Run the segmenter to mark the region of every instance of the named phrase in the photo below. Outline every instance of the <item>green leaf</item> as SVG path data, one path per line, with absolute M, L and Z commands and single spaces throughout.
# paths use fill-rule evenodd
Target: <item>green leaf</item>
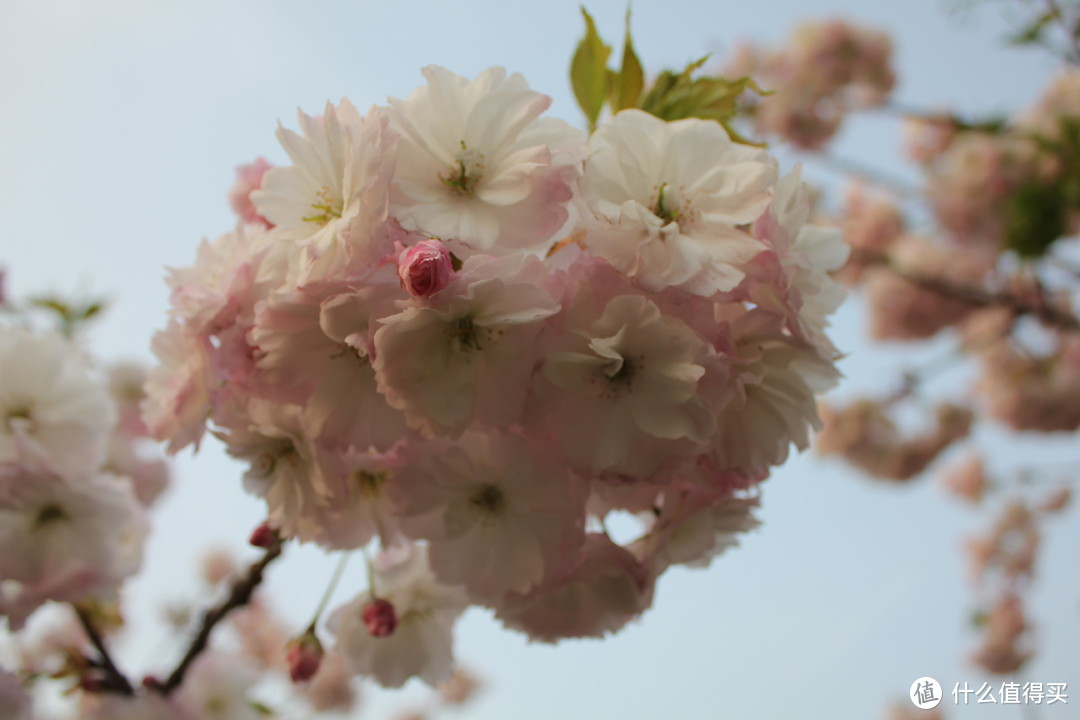
M 613 74 L 613 81 L 609 97 L 610 102 L 613 112 L 617 112 L 622 109 L 636 107 L 644 89 L 644 72 L 639 59 L 634 49 L 631 34 L 630 24 L 631 14 L 628 8 L 626 16 L 626 27 L 621 69 L 617 75 Z
M 81 320 L 88 320 L 100 314 L 105 308 L 105 304 L 100 301 L 92 302 L 82 309 L 81 314 Z
M 1023 258 L 1036 258 L 1044 255 L 1054 242 L 1066 233 L 1066 202 L 1060 184 L 1047 184 L 1035 181 L 1020 186 L 1010 195 L 1006 210 L 1005 245 Z
M 62 318 L 67 318 L 71 316 L 73 312 L 70 306 L 59 298 L 41 297 L 29 299 L 29 302 L 32 306 L 51 311 Z
M 570 72 L 571 85 L 578 103 L 588 121 L 590 129 L 594 128 L 603 106 L 607 94 L 608 76 L 607 61 L 612 49 L 603 43 L 598 34 L 593 19 L 583 6 L 581 10 L 586 24 L 586 33 L 584 38 L 578 45 L 572 60 Z
M 707 61 L 707 56 L 689 64 L 682 72 L 665 71 L 660 74 L 642 102 L 642 109 L 668 121 L 692 117 L 715 120 L 725 127 L 733 139 L 744 144 L 755 144 L 734 131 L 731 123 L 738 113 L 738 99 L 744 92 L 751 91 L 759 95 L 772 94 L 759 87 L 751 77 L 743 77 L 733 80 L 717 76 L 693 77 L 693 73 Z
M 755 141 L 744 136 L 732 125 L 731 121 L 719 121 L 726 131 L 729 137 L 732 141 L 740 144 L 763 148 L 767 148 L 767 143 L 760 141 Z

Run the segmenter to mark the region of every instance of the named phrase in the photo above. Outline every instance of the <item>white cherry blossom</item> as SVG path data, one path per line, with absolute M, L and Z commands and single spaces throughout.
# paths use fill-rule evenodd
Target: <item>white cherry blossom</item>
M 582 196 L 592 218 L 585 241 L 587 247 L 652 291 L 673 285 L 706 297 L 736 287 L 744 275 L 741 265 L 764 249 L 762 244 L 738 226 L 753 222 L 766 208 L 776 176 L 775 162 L 762 150 L 732 142 L 719 123 L 692 118 L 669 123 L 638 110 L 624 110 L 599 127 L 591 138 L 582 181 Z
M 507 75 L 502 68 L 490 68 L 471 81 L 434 65 L 422 71 L 429 84 L 414 91 L 406 100 L 390 99 L 394 127 L 402 136 L 396 173 L 393 212 L 406 228 L 457 241 L 470 248 L 493 254 L 533 247 L 549 239 L 566 222 L 576 171 L 574 164 L 584 143 L 583 135 L 562 120 L 539 117 L 551 104 L 551 98 L 530 90 L 520 74 Z
M 20 443 L 29 443 L 48 456 L 52 465 L 65 471 L 83 471 L 100 467 L 106 456 L 108 439 L 116 421 L 116 409 L 102 381 L 95 376 L 83 351 L 71 342 L 55 334 L 38 334 L 25 329 L 0 327 L 0 462 L 18 458 Z
M 468 603 L 461 589 L 439 583 L 431 571 L 425 546 L 405 546 L 394 553 L 383 555 L 375 564 L 373 575 L 374 587 L 335 611 L 327 624 L 336 641 L 336 651 L 342 654 L 353 672 L 373 679 L 385 687 L 401 687 L 410 677 L 418 677 L 431 687 L 450 677 L 453 666 L 453 625 Z M 383 637 L 372 636 L 364 622 L 364 608 L 376 598 L 387 601 L 392 605 L 397 617 L 397 625 L 391 634 Z
M 390 179 L 393 173 L 397 136 L 388 128 L 388 119 L 383 110 L 374 107 L 365 117 L 346 99 L 337 105 L 329 103 L 320 119 L 298 112 L 301 134 L 281 127 L 278 131 L 278 138 L 294 165 L 274 167 L 263 176 L 261 189 L 251 192 L 251 198 L 259 214 L 275 226 L 269 235 L 277 242 L 299 247 L 302 251 L 293 255 L 292 277 L 301 283 L 321 279 L 342 271 L 352 262 L 367 263 L 387 250 L 380 242 L 377 229 L 387 216 Z

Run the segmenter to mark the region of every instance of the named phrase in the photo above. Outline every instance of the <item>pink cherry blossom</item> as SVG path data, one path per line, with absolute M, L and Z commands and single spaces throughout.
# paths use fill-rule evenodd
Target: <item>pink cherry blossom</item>
M 237 179 L 228 193 L 229 204 L 234 213 L 245 223 L 262 225 L 269 228 L 273 226 L 271 222 L 258 213 L 250 197 L 251 191 L 261 189 L 263 177 L 267 171 L 273 167 L 265 158 L 259 157 L 251 164 L 237 166 Z
M 474 602 L 492 601 L 508 591 L 524 593 L 546 578 L 558 575 L 575 557 L 584 539 L 585 483 L 554 457 L 547 446 L 512 435 L 472 433 L 464 435 L 454 443 L 433 443 L 407 460 L 396 474 L 392 490 L 400 515 L 402 529 L 410 538 L 427 540 L 432 571 L 444 583 L 463 586 Z
M 374 369 L 379 389 L 392 407 L 402 410 L 411 426 L 429 433 L 459 435 L 473 420 L 504 428 L 519 419 L 527 396 L 528 382 L 536 362 L 536 339 L 542 328 L 542 321 L 559 310 L 557 301 L 543 288 L 547 270 L 539 260 L 519 255 L 496 258 L 475 255 L 467 260 L 458 276 L 443 290 L 419 302 L 406 304 L 401 312 L 382 319 L 375 337 Z
M 524 595 L 513 594 L 504 599 L 497 608 L 496 615 L 507 627 L 526 633 L 532 640 L 553 643 L 565 638 L 586 637 L 600 637 L 618 630 L 649 607 L 652 600 L 652 586 L 645 569 L 631 553 L 615 544 L 606 535 L 593 533 L 588 536 L 578 563 L 571 571 L 549 581 Z

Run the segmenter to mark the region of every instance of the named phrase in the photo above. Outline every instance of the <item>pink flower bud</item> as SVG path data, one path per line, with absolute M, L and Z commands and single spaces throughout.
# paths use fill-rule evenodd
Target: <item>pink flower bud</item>
M 383 599 L 377 599 L 363 607 L 363 621 L 370 635 L 377 638 L 389 637 L 396 628 L 398 622 L 395 610 L 391 603 Z
M 418 243 L 406 249 L 399 257 L 398 272 L 401 285 L 411 296 L 427 297 L 437 292 L 447 285 L 454 276 L 454 269 L 449 251 L 443 243 L 435 238 Z
M 320 666 L 324 653 L 322 645 L 313 631 L 309 630 L 302 635 L 291 639 L 287 646 L 286 658 L 291 680 L 295 683 L 305 682 L 314 677 Z
M 279 541 L 277 531 L 266 522 L 264 522 L 254 530 L 250 537 L 249 542 L 252 546 L 262 548 L 270 548 L 274 543 Z

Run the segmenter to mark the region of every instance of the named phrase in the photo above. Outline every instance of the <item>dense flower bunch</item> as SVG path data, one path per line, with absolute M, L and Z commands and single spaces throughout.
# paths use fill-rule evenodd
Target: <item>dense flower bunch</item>
M 490 607 L 504 624 L 546 642 L 613 633 L 649 607 L 657 578 L 673 564 L 703 565 L 754 526 L 759 484 L 819 423 L 814 397 L 838 378 L 825 323 L 843 295 L 828 275 L 847 258 L 838 232 L 809 225 L 809 195 L 796 170 L 782 178 L 766 151 L 733 141 L 719 122 L 692 118 L 668 122 L 635 108 L 614 114 L 589 137 L 545 113 L 551 99 L 529 89 L 522 77 L 493 68 L 472 80 L 429 66 L 423 88 L 362 113 L 346 100 L 277 133 L 291 164 L 245 166 L 229 198 L 241 221 L 234 231 L 201 246 L 194 266 L 171 271 L 171 321 L 153 342 L 161 364 L 150 374 L 144 419 L 173 452 L 199 443 L 208 430 L 249 466 L 243 483 L 267 503 L 268 527 L 281 536 L 345 551 L 378 544 L 370 588 L 333 614 L 329 627 L 351 670 L 395 687 L 414 675 L 434 684 L 451 671 L 451 624 L 467 605 Z M 638 539 L 616 544 L 603 525 L 611 513 L 630 513 L 641 522 Z
M 734 76 L 751 75 L 764 87 L 776 92 L 757 103 L 753 110 L 755 125 L 759 133 L 781 137 L 796 147 L 806 150 L 819 150 L 840 130 L 845 115 L 853 110 L 879 106 L 886 101 L 896 81 L 891 65 L 892 43 L 888 35 L 882 32 L 853 25 L 842 20 L 810 21 L 800 24 L 780 49 L 765 49 L 748 43 L 740 47 L 728 67 L 728 73 Z

